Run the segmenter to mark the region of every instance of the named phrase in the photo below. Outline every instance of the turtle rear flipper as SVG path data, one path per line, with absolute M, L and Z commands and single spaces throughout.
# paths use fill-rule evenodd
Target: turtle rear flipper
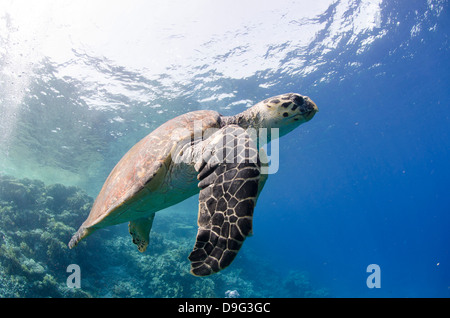
M 68 244 L 68 247 L 71 249 L 77 245 L 80 241 L 92 233 L 95 230 L 92 228 L 88 228 L 82 225 L 81 225 L 79 229 L 77 231 L 72 237 Z
M 149 243 L 149 236 L 155 215 L 156 214 L 152 214 L 152 215 L 146 218 L 142 218 L 135 220 L 129 222 L 129 232 L 132 236 L 133 240 L 133 243 L 137 245 L 139 251 L 144 253 Z
M 207 162 L 199 166 L 199 186 L 201 190 L 199 196 L 198 230 L 195 247 L 189 256 L 191 263 L 191 273 L 197 276 L 206 276 L 218 272 L 231 264 L 246 238 L 252 231 L 252 218 L 257 196 L 260 177 L 260 163 L 256 149 L 256 145 L 244 129 L 234 125 L 229 125 L 217 132 L 220 138 L 209 138 L 210 142 L 205 147 L 212 155 L 206 154 Z

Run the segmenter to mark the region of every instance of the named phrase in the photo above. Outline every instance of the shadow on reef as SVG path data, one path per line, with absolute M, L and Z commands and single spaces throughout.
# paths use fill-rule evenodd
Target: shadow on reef
M 70 251 L 67 246 L 69 239 L 88 214 L 94 200 L 78 187 L 67 187 L 60 184 L 46 185 L 42 181 L 25 179 L 19 180 L 9 176 L 0 176 L 0 297 L 224 297 L 228 295 L 238 295 L 242 297 L 328 297 L 325 289 L 313 289 L 305 273 L 296 271 L 281 275 L 273 270 L 267 263 L 246 251 L 239 254 L 231 267 L 217 274 L 206 278 L 195 277 L 190 274 L 188 256 L 194 243 L 196 228 L 195 216 L 180 211 L 160 214 L 151 235 L 150 246 L 146 253 L 139 253 L 131 241 L 125 224 L 98 231 Z M 68 276 L 67 267 L 71 264 L 78 264 L 81 270 L 81 288 L 69 288 L 66 283 Z

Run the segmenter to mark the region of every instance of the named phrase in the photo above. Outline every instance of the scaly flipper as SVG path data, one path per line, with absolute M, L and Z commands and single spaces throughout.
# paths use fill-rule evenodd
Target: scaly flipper
M 209 138 L 204 148 L 203 160 L 194 166 L 198 172 L 199 186 L 201 190 L 199 196 L 198 230 L 196 244 L 189 257 L 191 264 L 191 273 L 197 276 L 206 276 L 217 272 L 230 265 L 241 247 L 245 239 L 252 232 L 252 218 L 257 196 L 260 177 L 260 165 L 256 145 L 244 129 L 234 124 L 223 128 Z

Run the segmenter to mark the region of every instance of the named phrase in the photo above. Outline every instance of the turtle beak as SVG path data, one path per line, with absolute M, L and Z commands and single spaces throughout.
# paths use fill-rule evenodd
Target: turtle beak
M 299 107 L 301 116 L 303 116 L 306 121 L 310 121 L 319 110 L 316 104 L 307 96 L 302 96 L 302 100 L 300 99 L 298 100 L 303 102 L 297 107 Z
M 310 104 L 310 108 L 311 106 L 314 112 L 315 113 L 319 112 L 319 110 L 317 106 L 313 101 L 308 98 L 307 102 Z
M 319 110 L 317 106 L 309 97 L 305 97 L 305 101 L 307 112 L 304 117 L 308 120 L 312 119 L 317 112 L 319 112 Z

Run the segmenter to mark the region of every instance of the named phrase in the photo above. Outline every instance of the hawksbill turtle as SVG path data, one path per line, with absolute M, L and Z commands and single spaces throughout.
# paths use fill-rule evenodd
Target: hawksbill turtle
M 252 234 L 252 218 L 256 202 L 267 178 L 267 157 L 264 153 L 259 135 L 253 132 L 266 127 L 270 142 L 272 128 L 278 128 L 278 136 L 283 136 L 300 125 L 312 119 L 318 109 L 314 102 L 306 96 L 294 93 L 288 93 L 264 100 L 234 116 L 224 116 L 213 110 L 200 110 L 187 113 L 167 121 L 137 143 L 128 151 L 111 171 L 95 201 L 89 215 L 69 242 L 69 248 L 73 248 L 79 242 L 98 229 L 129 221 L 129 231 L 140 252 L 144 252 L 149 244 L 149 235 L 156 212 L 180 202 L 199 193 L 198 228 L 195 245 L 188 258 L 191 263 L 191 274 L 198 276 L 206 276 L 220 271 L 230 265 L 241 247 L 246 237 Z

